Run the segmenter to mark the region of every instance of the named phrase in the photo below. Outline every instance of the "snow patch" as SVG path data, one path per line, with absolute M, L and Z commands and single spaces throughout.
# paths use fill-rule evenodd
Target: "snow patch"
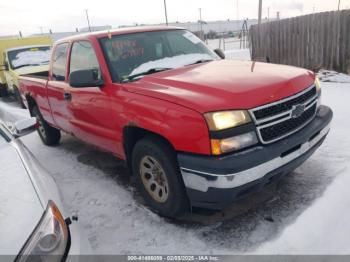
M 319 79 L 323 82 L 328 82 L 345 83 L 350 83 L 350 75 L 345 74 L 334 71 L 326 70 L 320 70 L 317 75 Z
M 38 51 L 25 51 L 17 54 L 15 59 L 13 60 L 12 61 L 13 67 L 17 67 L 25 65 L 45 65 L 49 63 L 51 52 L 51 50 L 40 50 Z
M 0 119 L 7 122 L 15 122 L 19 120 L 30 118 L 30 115 L 28 110 L 21 109 L 17 107 L 15 103 L 11 104 L 12 103 L 6 103 L 0 102 Z
M 320 198 L 302 214 L 298 217 L 294 224 L 287 227 L 279 238 L 263 245 L 255 252 L 259 254 L 295 254 L 321 255 L 323 254 L 332 255 L 350 254 L 350 247 L 349 243 L 350 229 L 349 225 L 350 217 L 350 212 L 348 212 L 350 205 L 350 192 L 348 186 L 350 184 L 349 165 L 340 173 L 342 173 L 327 189 L 322 197 Z
M 237 50 L 229 50 L 225 51 L 225 53 L 226 59 L 231 60 L 239 60 L 250 61 L 251 59 L 250 50 L 248 49 L 239 49 Z
M 177 68 L 194 63 L 199 60 L 211 60 L 214 58 L 209 55 L 205 54 L 183 54 L 185 55 L 180 55 L 172 57 L 168 57 L 161 59 L 147 62 L 147 63 L 142 64 L 133 70 L 130 75 L 133 75 L 141 73 L 146 72 L 151 69 L 156 68 Z

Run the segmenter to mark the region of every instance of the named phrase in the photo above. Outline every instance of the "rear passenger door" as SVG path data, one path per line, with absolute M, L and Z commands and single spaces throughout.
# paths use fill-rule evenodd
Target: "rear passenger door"
M 113 117 L 111 113 L 111 100 L 106 86 L 98 87 L 92 86 L 90 87 L 69 87 L 68 91 L 71 96 L 71 101 L 68 102 L 68 106 L 70 117 L 70 122 L 74 135 L 82 140 L 90 143 L 109 151 L 114 152 L 116 143 L 115 132 L 112 127 L 113 125 Z M 74 42 L 71 49 L 70 60 L 70 66 L 69 73 L 80 70 L 88 70 L 93 69 L 100 80 L 102 80 L 102 75 L 99 63 L 95 51 L 91 42 L 86 40 Z

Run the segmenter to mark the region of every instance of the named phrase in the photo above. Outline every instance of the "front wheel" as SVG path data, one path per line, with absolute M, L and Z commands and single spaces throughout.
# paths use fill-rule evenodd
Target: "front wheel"
M 159 214 L 166 217 L 176 217 L 189 210 L 189 203 L 185 189 L 176 159 L 176 156 L 172 149 L 164 142 L 160 139 L 149 137 L 151 138 L 142 139 L 135 145 L 132 156 L 132 163 L 133 175 L 136 176 L 137 185 L 140 193 L 148 206 L 154 211 Z
M 61 136 L 60 130 L 50 126 L 44 119 L 41 114 L 37 106 L 35 106 L 32 110 L 32 114 L 34 118 L 35 116 L 37 120 L 39 125 L 38 129 L 38 133 L 41 139 L 45 145 L 51 146 L 56 145 L 59 143 Z

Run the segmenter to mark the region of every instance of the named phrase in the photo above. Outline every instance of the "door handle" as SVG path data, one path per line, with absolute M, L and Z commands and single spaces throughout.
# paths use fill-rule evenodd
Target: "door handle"
M 64 92 L 64 99 L 68 101 L 71 101 L 72 97 L 71 93 L 68 92 Z

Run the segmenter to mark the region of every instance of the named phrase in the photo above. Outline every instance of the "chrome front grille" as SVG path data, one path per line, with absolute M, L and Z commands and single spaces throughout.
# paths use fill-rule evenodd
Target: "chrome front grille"
M 318 96 L 315 84 L 305 90 L 297 94 L 282 100 L 250 110 L 250 113 L 257 127 L 257 132 L 261 142 L 265 144 L 271 143 L 283 138 L 299 130 L 313 119 L 317 110 L 317 100 Z

